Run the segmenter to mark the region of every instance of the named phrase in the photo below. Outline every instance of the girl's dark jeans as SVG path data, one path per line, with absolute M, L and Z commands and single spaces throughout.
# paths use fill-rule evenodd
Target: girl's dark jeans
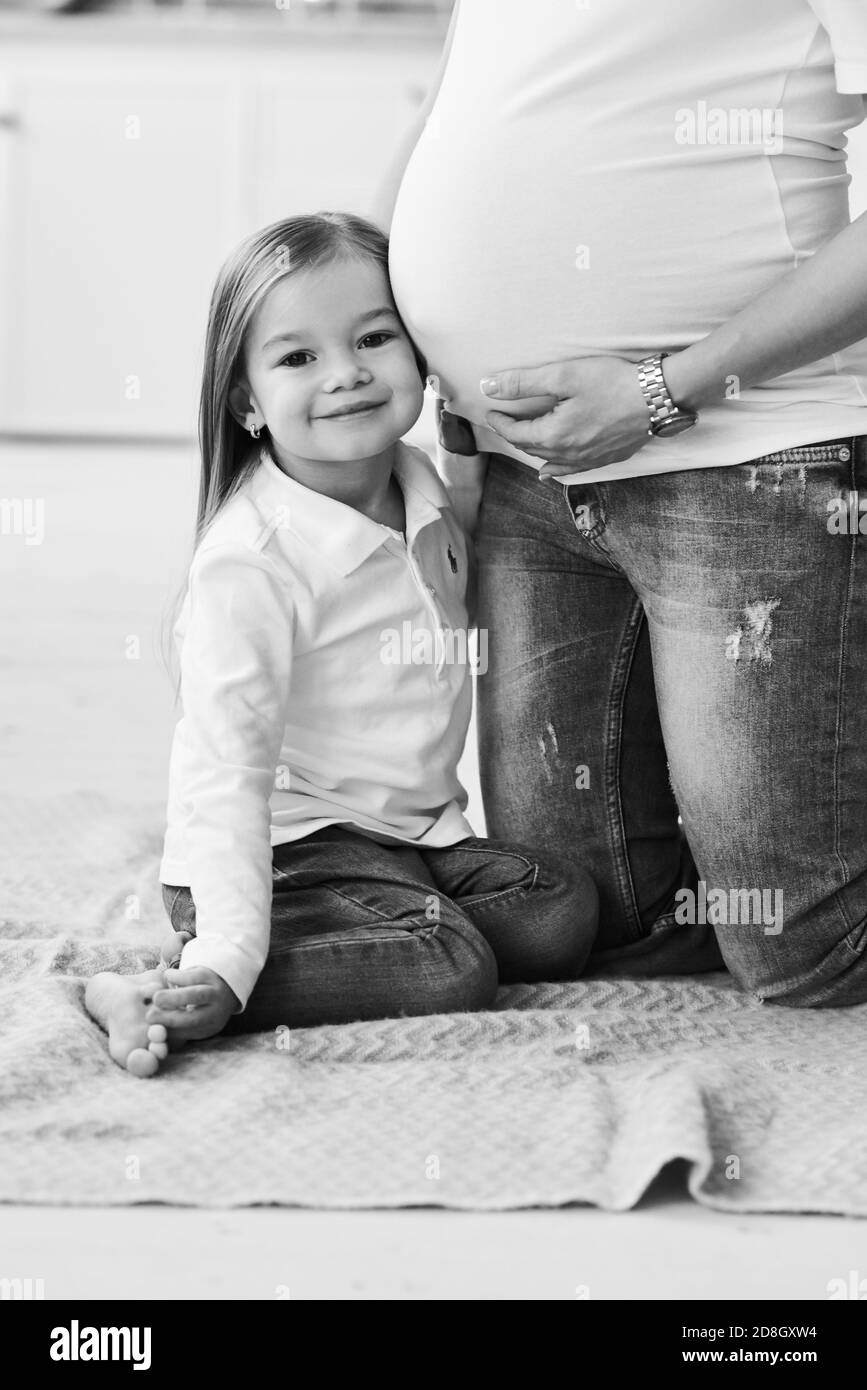
M 381 845 L 341 825 L 332 825 L 294 842 L 274 846 L 270 954 L 244 1011 L 230 1019 L 226 1034 L 379 1018 L 482 1009 L 492 1004 L 499 983 L 573 979 L 581 973 L 591 949 L 599 920 L 597 892 L 588 874 L 570 861 L 513 844 L 471 837 L 445 848 Z M 195 907 L 190 888 L 163 884 L 163 899 L 174 929 L 195 934 Z

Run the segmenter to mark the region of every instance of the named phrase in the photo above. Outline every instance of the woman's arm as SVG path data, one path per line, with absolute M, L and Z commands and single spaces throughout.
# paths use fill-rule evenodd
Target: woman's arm
M 724 399 L 738 390 L 768 381 L 838 351 L 867 336 L 867 212 L 835 236 L 802 265 L 785 276 L 751 304 L 699 342 L 663 361 L 663 373 L 674 402 L 693 409 Z
M 385 231 L 389 229 L 400 185 L 408 162 L 434 106 L 447 65 L 456 26 L 460 0 L 456 0 L 437 69 L 426 96 L 401 140 L 375 197 L 372 215 L 373 220 Z

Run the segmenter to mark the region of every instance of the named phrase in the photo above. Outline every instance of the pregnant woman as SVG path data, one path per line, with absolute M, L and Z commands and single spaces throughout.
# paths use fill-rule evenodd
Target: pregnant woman
M 759 999 L 800 1007 L 867 1002 L 867 341 L 867 216 L 850 223 L 845 133 L 864 118 L 867 83 L 867 7 L 862 0 L 586 0 L 459 0 L 437 80 L 406 147 L 391 233 L 391 271 L 398 308 L 427 361 L 446 411 L 442 469 L 480 554 L 480 626 L 489 630 L 489 670 L 478 682 L 481 780 L 489 835 L 545 844 L 588 865 L 599 886 L 603 912 L 594 963 L 610 973 L 645 975 L 725 967 Z

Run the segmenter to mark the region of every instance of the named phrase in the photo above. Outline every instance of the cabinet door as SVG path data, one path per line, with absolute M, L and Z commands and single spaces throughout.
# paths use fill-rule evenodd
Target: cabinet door
M 194 432 L 201 351 L 212 275 L 236 233 L 235 100 L 225 81 L 110 80 L 92 72 L 60 79 L 33 74 L 3 87 L 6 118 L 0 136 L 4 151 L 6 212 L 3 225 L 4 323 L 0 328 L 0 429 L 7 431 L 132 436 L 189 435 Z
M 365 53 L 362 61 L 350 54 L 332 53 L 330 63 L 288 71 L 279 83 L 270 79 L 259 86 L 254 95 L 254 180 L 249 189 L 257 224 L 265 224 L 285 216 L 322 210 L 340 210 L 370 215 L 380 183 L 387 172 L 398 145 L 426 91 L 436 64 L 436 52 L 432 45 L 429 52 L 396 55 Z

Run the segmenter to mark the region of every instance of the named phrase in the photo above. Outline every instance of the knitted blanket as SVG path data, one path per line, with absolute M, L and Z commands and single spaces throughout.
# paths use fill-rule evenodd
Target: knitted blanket
M 102 968 L 132 972 L 153 965 L 166 924 L 157 883 L 163 807 L 125 811 L 95 794 L 55 808 L 68 827 L 44 844 L 42 805 L 17 802 L 0 817 L 5 863 L 1 877 L 0 1200 L 65 1204 L 164 1202 L 215 1207 L 267 1203 L 316 1207 L 435 1206 L 470 1209 L 501 1209 L 583 1202 L 618 1211 L 633 1206 L 662 1167 L 675 1158 L 687 1160 L 691 1195 L 707 1206 L 744 1211 L 808 1211 L 867 1215 L 867 1008 L 805 1012 L 761 1004 L 738 992 L 726 975 L 635 982 L 594 980 L 504 989 L 490 1012 L 325 1027 L 204 1042 L 169 1060 L 153 1080 L 136 1080 L 109 1060 L 105 1037 L 83 1010 L 84 980 Z

